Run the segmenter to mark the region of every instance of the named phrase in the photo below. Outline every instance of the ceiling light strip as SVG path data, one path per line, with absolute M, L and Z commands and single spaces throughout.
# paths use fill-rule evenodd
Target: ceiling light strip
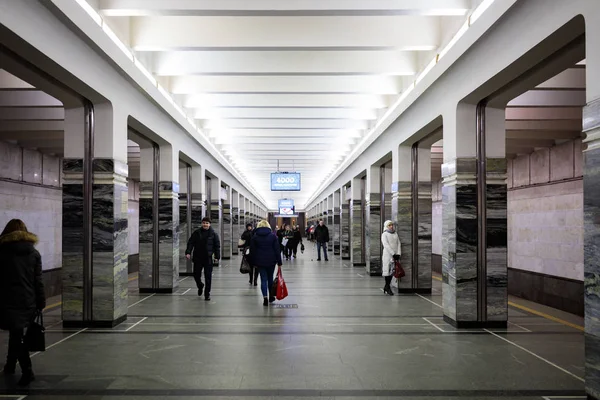
M 197 133 L 206 138 L 211 148 L 221 160 L 230 168 L 237 173 L 238 177 L 250 192 L 266 205 L 266 201 L 259 194 L 254 191 L 249 183 L 244 177 L 215 146 L 208 138 L 208 136 L 197 126 L 192 117 L 188 116 L 182 107 L 176 103 L 171 94 L 160 85 L 150 71 L 144 66 L 140 60 L 135 57 L 129 47 L 122 42 L 114 32 L 106 23 L 98 12 L 84 0 L 75 0 L 78 5 L 100 26 L 103 31 L 134 64 L 142 73 L 159 91 L 186 120 L 190 125 L 191 129 L 186 130 Z M 195 139 L 199 142 L 198 138 Z
M 485 0 L 479 4 L 458 31 L 448 43 L 419 74 L 416 79 L 401 95 L 377 122 L 374 127 L 370 130 L 360 142 L 338 167 L 335 171 L 326 175 L 322 183 L 319 187 L 310 197 L 308 203 L 314 201 L 315 197 L 331 183 L 330 177 L 337 176 L 356 153 L 373 135 L 383 123 L 389 118 L 391 114 L 395 112 L 402 102 L 423 79 L 437 64 L 442 57 L 447 54 L 450 49 L 455 45 L 466 32 L 470 26 L 472 26 L 491 5 L 496 0 Z

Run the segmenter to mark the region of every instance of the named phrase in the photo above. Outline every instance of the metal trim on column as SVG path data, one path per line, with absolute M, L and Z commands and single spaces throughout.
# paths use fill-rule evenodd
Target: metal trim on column
M 94 149 L 95 118 L 93 105 L 90 101 L 84 100 L 84 146 L 83 169 L 83 265 L 83 321 L 93 321 L 93 216 L 93 171 Z
M 485 116 L 487 101 L 483 100 L 477 104 L 476 113 L 476 135 L 477 167 L 476 171 L 477 193 L 477 213 L 478 229 L 477 233 L 478 237 L 477 254 L 477 320 L 481 322 L 487 321 L 487 239 L 486 235 L 487 231 L 487 213 L 486 190 L 486 173 L 487 169 L 486 150 L 486 137 Z
M 418 288 L 418 279 L 419 267 L 418 259 L 419 249 L 418 230 L 419 226 L 418 211 L 418 185 L 419 181 L 418 166 L 418 143 L 415 143 L 411 148 L 411 226 L 411 241 L 412 239 L 411 248 L 412 252 L 411 269 L 411 288 Z
M 160 193 L 159 189 L 160 169 L 160 148 L 157 143 L 153 143 L 153 171 L 152 202 L 152 220 L 153 230 L 152 253 L 152 289 L 159 289 L 159 227 L 159 197 Z

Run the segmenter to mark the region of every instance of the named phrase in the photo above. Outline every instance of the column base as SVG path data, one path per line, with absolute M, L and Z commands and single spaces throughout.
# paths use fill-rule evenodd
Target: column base
M 430 294 L 432 293 L 432 289 L 430 288 L 398 288 L 398 293 L 413 294 Z
M 456 321 L 449 317 L 444 314 L 443 320 L 449 324 L 458 329 L 479 328 L 507 328 L 507 321 Z
M 157 289 L 151 288 L 140 288 L 139 291 L 140 294 L 156 293 L 157 294 L 171 294 L 175 291 L 174 290 L 173 288 L 155 288 Z
M 112 328 L 118 325 L 127 320 L 127 314 L 115 320 L 109 321 L 63 321 L 62 325 L 64 329 L 65 328 Z
M 193 272 L 180 272 L 179 275 L 181 277 L 185 277 L 194 276 Z

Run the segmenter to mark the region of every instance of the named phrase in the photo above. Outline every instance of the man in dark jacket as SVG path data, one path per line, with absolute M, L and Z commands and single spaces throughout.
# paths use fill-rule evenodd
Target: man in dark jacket
M 189 239 L 185 253 L 187 258 L 193 260 L 193 273 L 198 289 L 198 296 L 201 296 L 205 285 L 202 282 L 201 276 L 203 269 L 206 285 L 206 289 L 204 292 L 205 300 L 209 302 L 212 281 L 213 261 L 213 257 L 217 265 L 220 258 L 220 243 L 218 234 L 210 227 L 211 222 L 210 218 L 206 217 L 202 219 L 202 228 L 195 231 Z
M 28 232 L 26 226 L 21 220 L 13 219 L 7 225 L 0 238 L 0 328 L 9 331 L 9 338 L 7 360 L 4 370 L 5 375 L 15 374 L 17 360 L 21 366 L 22 375 L 19 385 L 25 386 L 35 379 L 32 369 L 32 365 L 28 350 L 23 341 L 24 329 L 28 327 L 34 318 L 36 310 L 44 310 L 46 303 L 42 274 L 41 256 L 34 246 L 37 242 L 37 237 L 33 234 Z
M 325 261 L 328 261 L 327 248 L 327 242 L 329 242 L 329 233 L 328 229 L 324 224 L 323 220 L 319 220 L 319 224 L 315 229 L 314 236 L 315 234 L 315 239 L 317 243 L 317 250 L 318 256 L 317 261 L 321 261 L 321 246 L 323 250 Z

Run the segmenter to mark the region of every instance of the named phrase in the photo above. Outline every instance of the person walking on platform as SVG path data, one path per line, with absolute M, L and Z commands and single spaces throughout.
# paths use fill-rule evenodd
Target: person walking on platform
M 18 384 L 22 386 L 26 386 L 35 379 L 32 369 L 32 363 L 29 355 L 29 351 L 24 342 L 24 331 L 34 319 L 37 312 L 41 312 L 46 306 L 44 287 L 42 279 L 42 266 L 40 253 L 34 247 L 38 240 L 36 235 L 29 233 L 23 221 L 14 218 L 6 226 L 0 237 L 0 329 L 9 331 L 9 335 L 7 359 L 4 369 L 4 375 L 15 375 L 18 360 L 22 374 Z
M 285 224 L 285 229 L 282 236 L 282 243 L 284 250 L 284 255 L 286 260 L 290 260 L 292 251 L 292 247 L 293 243 L 294 233 L 291 228 L 289 224 Z
M 320 220 L 318 225 L 315 229 L 314 233 L 315 239 L 317 243 L 317 254 L 318 256 L 317 261 L 321 261 L 321 247 L 323 250 L 325 261 L 328 261 L 327 248 L 327 244 L 329 241 L 329 232 L 327 226 L 324 225 L 324 221 Z
M 204 288 L 204 296 L 206 301 L 210 301 L 210 295 L 212 279 L 213 263 L 218 263 L 220 256 L 220 242 L 218 234 L 211 227 L 211 219 L 205 216 L 202 220 L 202 227 L 194 232 L 188 241 L 185 253 L 187 258 L 193 260 L 193 273 L 198 289 L 198 296 L 202 296 Z M 202 271 L 204 270 L 206 286 L 202 283 Z
M 293 232 L 293 236 L 291 248 L 292 252 L 294 258 L 298 257 L 297 256 L 298 245 L 302 243 L 302 237 L 300 227 L 301 226 L 297 225 Z
M 383 246 L 382 259 L 382 275 L 385 280 L 384 293 L 385 293 L 391 296 L 393 293 L 390 286 L 394 271 L 394 262 L 400 260 L 401 250 L 401 243 L 398 234 L 396 233 L 393 221 L 387 220 L 384 224 L 384 230 L 381 237 L 381 241 Z
M 282 261 L 280 247 L 278 240 L 271 232 L 271 228 L 269 224 L 266 220 L 261 220 L 251 240 L 250 249 L 250 263 L 259 269 L 261 280 L 261 290 L 263 297 L 263 305 L 267 307 L 269 303 L 275 300 L 274 293 L 267 293 L 272 288 L 275 269 L 275 265 L 282 266 Z
M 246 251 L 250 246 L 251 241 L 253 234 L 253 226 L 249 222 L 246 226 L 246 230 L 242 233 L 240 241 L 242 242 L 239 247 L 241 251 L 242 256 L 246 255 Z M 251 269 L 249 275 L 249 284 L 254 283 L 254 286 L 257 286 L 257 281 L 259 272 L 257 268 L 253 267 L 251 263 Z
M 282 254 L 285 250 L 285 249 L 282 242 L 283 242 L 283 238 L 285 231 L 285 226 L 283 225 L 282 224 L 281 228 L 276 230 L 276 236 L 277 236 L 280 247 L 280 251 Z

